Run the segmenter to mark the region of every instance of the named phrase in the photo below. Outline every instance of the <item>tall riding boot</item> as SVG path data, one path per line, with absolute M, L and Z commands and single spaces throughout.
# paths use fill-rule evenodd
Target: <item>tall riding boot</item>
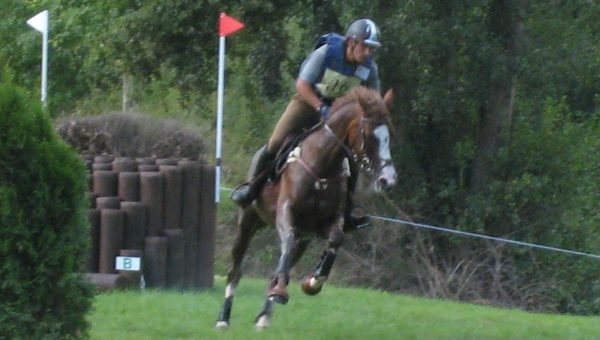
M 269 177 L 270 171 L 273 164 L 273 156 L 268 151 L 266 145 L 259 149 L 253 159 L 254 166 L 251 170 L 250 181 L 244 183 L 233 191 L 230 197 L 233 201 L 241 207 L 244 208 L 253 202 L 257 197 L 260 190 Z
M 344 232 L 352 231 L 355 230 L 370 226 L 371 224 L 370 217 L 367 215 L 360 215 L 362 216 L 353 215 L 352 212 L 354 209 L 354 199 L 353 199 L 357 184 L 358 179 L 359 171 L 355 163 L 351 162 L 350 169 L 350 176 L 348 180 L 348 187 L 346 200 L 346 204 L 344 214 L 344 224 L 343 228 Z

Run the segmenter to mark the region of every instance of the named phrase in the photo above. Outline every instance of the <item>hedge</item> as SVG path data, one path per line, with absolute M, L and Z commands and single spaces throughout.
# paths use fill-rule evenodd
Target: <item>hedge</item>
M 92 306 L 92 291 L 79 274 L 87 247 L 88 223 L 85 217 L 86 208 L 85 189 L 86 174 L 84 166 L 74 151 L 60 139 L 53 129 L 50 120 L 36 100 L 28 97 L 23 90 L 4 80 L 0 85 L 0 260 L 0 338 L 70 338 L 87 336 L 88 325 L 85 316 Z

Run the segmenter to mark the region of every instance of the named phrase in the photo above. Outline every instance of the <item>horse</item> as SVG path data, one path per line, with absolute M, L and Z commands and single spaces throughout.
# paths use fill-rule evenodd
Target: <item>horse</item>
M 390 145 L 391 121 L 389 111 L 393 101 L 393 91 L 389 89 L 383 98 L 378 92 L 364 87 L 357 87 L 335 101 L 332 106 L 330 118 L 301 142 L 290 154 L 278 180 L 265 183 L 256 201 L 239 212 L 236 229 L 237 233 L 232 250 L 232 265 L 227 276 L 224 302 L 216 324 L 217 328 L 229 328 L 235 288 L 242 277 L 241 264 L 245 253 L 255 232 L 269 224 L 276 227 L 280 241 L 280 257 L 275 272 L 269 281 L 266 300 L 255 321 L 255 326 L 260 329 L 270 326 L 274 303 L 286 304 L 289 298 L 287 290 L 290 270 L 305 252 L 312 236 L 317 236 L 327 239 L 327 246 L 314 272 L 304 279 L 301 286 L 304 293 L 314 295 L 320 292 L 328 276 L 335 259 L 337 250 L 344 240 L 344 208 L 348 188 L 349 162 L 356 162 L 373 175 L 375 191 L 392 187 L 396 181 L 396 171 L 391 160 Z

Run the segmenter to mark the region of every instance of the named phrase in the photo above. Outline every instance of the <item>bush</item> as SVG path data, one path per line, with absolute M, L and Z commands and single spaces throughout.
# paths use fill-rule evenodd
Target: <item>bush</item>
M 71 148 L 61 141 L 53 129 L 50 120 L 35 101 L 25 95 L 23 91 L 3 81 L 0 85 L 0 259 L 0 338 L 73 338 L 87 335 L 88 325 L 84 317 L 91 307 L 92 291 L 77 272 L 81 267 L 88 233 L 85 212 L 85 168 Z
M 186 158 L 192 160 L 203 159 L 205 150 L 205 142 L 196 132 L 173 119 L 165 120 L 158 120 L 141 114 L 127 113 L 114 113 L 105 115 L 67 119 L 59 125 L 58 132 L 65 141 L 81 153 L 104 154 L 111 154 L 126 157 Z

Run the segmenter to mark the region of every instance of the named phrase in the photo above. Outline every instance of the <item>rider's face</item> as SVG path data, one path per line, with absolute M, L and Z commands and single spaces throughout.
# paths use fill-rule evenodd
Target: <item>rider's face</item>
M 349 51 L 348 52 L 348 60 L 351 62 L 362 63 L 368 59 L 374 52 L 375 48 L 367 45 L 357 40 L 352 40 L 348 46 Z

